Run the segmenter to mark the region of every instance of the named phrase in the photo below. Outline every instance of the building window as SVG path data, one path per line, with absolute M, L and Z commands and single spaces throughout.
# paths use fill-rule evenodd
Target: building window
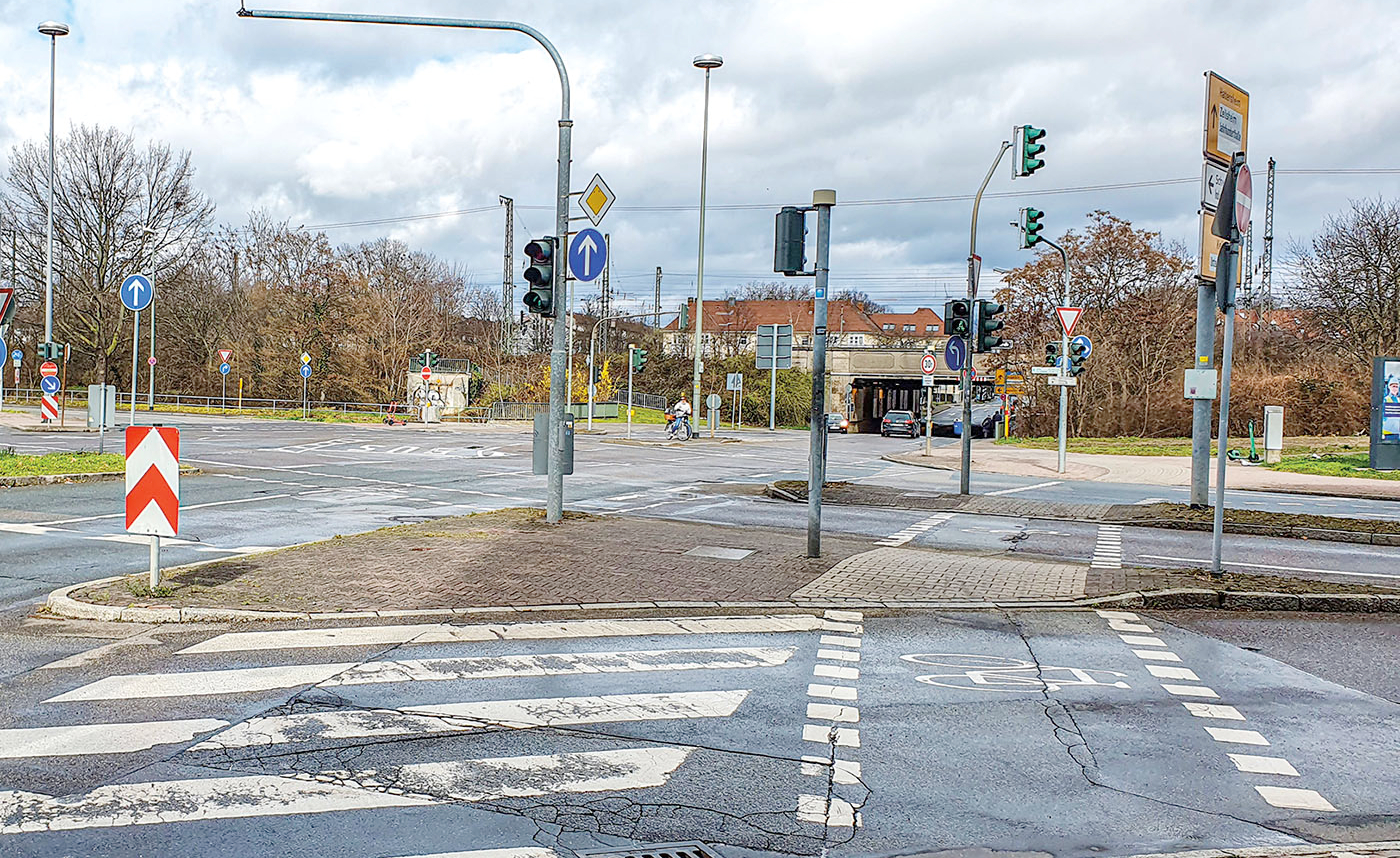
M 902 331 L 906 333 L 912 333 L 915 329 L 915 325 L 911 324 L 906 324 L 902 326 Z
M 860 334 L 852 334 L 854 335 L 849 335 L 850 345 L 855 346 L 864 346 L 864 336 Z
M 925 333 L 937 333 L 937 325 L 930 324 L 925 326 Z
M 883 330 L 887 332 L 892 332 L 896 329 L 894 323 L 885 323 L 882 327 Z
M 748 344 L 748 336 L 741 336 L 739 339 L 739 345 L 742 347 L 746 347 Z
M 806 347 L 811 346 L 811 337 L 805 335 L 800 338 L 800 345 Z

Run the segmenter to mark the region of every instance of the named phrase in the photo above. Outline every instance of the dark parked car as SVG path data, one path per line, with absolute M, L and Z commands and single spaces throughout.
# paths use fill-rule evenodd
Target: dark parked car
M 917 437 L 920 433 L 920 427 L 919 422 L 912 412 L 904 410 L 893 410 L 885 413 L 881 421 L 880 434 L 887 437 L 893 434 L 906 434 L 910 437 Z
M 848 434 L 849 421 L 844 414 L 834 412 L 826 413 L 826 424 L 829 432 L 833 431 Z
M 971 437 L 994 437 L 996 425 L 1001 418 L 1001 405 L 990 403 L 974 403 L 972 407 Z M 936 434 L 956 435 L 954 423 L 961 420 L 963 412 L 961 405 L 955 404 L 933 415 L 931 419 L 932 432 Z

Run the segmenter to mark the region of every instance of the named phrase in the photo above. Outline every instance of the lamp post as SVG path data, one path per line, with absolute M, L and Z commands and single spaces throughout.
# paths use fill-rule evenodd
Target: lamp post
M 70 29 L 67 24 L 55 21 L 45 21 L 38 25 L 38 32 L 51 38 L 51 65 L 49 149 L 47 232 L 45 295 L 45 359 L 52 358 L 47 353 L 52 340 L 53 314 L 53 255 L 55 144 L 54 130 L 55 119 L 56 42 L 58 37 L 69 35 Z
M 698 415 L 701 400 L 702 338 L 703 314 L 703 283 L 705 228 L 709 100 L 711 71 L 723 65 L 722 57 L 712 54 L 703 54 L 694 58 L 693 65 L 705 71 L 704 116 L 703 120 L 698 253 L 696 292 L 696 304 L 694 317 L 693 346 L 694 352 L 692 406 Z
M 148 390 L 148 411 L 154 411 L 155 338 L 155 314 L 157 285 L 154 269 L 150 265 L 148 277 L 151 281 L 152 291 L 152 298 L 150 305 L 149 357 L 148 362 L 149 371 Z M 156 230 L 148 226 L 143 228 L 142 247 L 142 258 L 144 255 L 147 241 L 156 234 Z

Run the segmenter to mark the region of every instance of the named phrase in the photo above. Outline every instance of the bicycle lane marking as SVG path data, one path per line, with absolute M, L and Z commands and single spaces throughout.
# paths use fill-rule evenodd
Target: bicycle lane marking
M 1182 659 L 1159 638 L 1128 634 L 1154 631 L 1137 614 L 1125 611 L 1097 610 L 1097 614 L 1130 646 L 1160 647 L 1156 649 L 1133 649 L 1134 654 L 1145 662 L 1146 670 L 1156 678 L 1178 680 L 1159 683 L 1165 691 L 1177 697 L 1220 699 L 1218 692 L 1204 684 L 1184 685 L 1180 681 L 1202 682 L 1188 666 L 1176 667 L 1152 663 L 1159 661 L 1182 663 Z M 1328 812 L 1338 810 L 1315 789 L 1251 783 L 1255 791 L 1270 805 L 1281 808 Z M 1296 768 L 1286 759 L 1276 756 L 1226 752 L 1227 756 L 1239 772 L 1246 774 L 1264 774 L 1285 777 L 1301 777 Z M 1269 740 L 1258 731 L 1243 728 L 1204 725 L 1205 732 L 1216 742 L 1227 745 L 1263 747 L 1271 746 Z M 1236 708 L 1227 704 L 1182 700 L 1183 705 L 1193 717 L 1218 721 L 1245 722 L 1247 717 Z
M 802 741 L 826 746 L 826 756 L 802 754 L 801 775 L 821 779 L 825 788 L 798 795 L 797 817 L 799 821 L 822 825 L 829 832 L 833 829 L 851 829 L 864 826 L 860 809 L 869 795 L 869 790 L 856 804 L 839 794 L 838 786 L 862 786 L 860 762 L 853 758 L 860 747 L 858 695 L 859 665 L 864 628 L 862 612 L 842 610 L 824 611 L 813 677 L 824 681 L 809 684 L 805 723 L 802 728 Z

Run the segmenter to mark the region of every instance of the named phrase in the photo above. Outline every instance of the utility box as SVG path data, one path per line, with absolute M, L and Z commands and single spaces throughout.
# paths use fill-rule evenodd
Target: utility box
M 422 406 L 422 421 L 426 424 L 434 424 L 441 423 L 441 415 L 439 405 L 431 403 Z
M 549 412 L 534 415 L 532 454 L 532 474 L 537 475 L 548 475 L 548 442 Z M 566 413 L 564 417 L 564 426 L 563 475 L 572 475 L 574 468 L 574 415 Z
M 1283 428 L 1284 408 L 1280 406 L 1265 406 L 1264 429 L 1265 462 L 1270 464 L 1280 462 L 1283 445 Z
M 110 428 L 114 426 L 116 417 L 116 396 L 117 390 L 115 385 L 88 385 L 87 428 L 92 429 Z
M 1218 395 L 1218 377 L 1215 369 L 1193 369 L 1185 370 L 1184 379 L 1184 398 L 1192 400 L 1215 400 Z

